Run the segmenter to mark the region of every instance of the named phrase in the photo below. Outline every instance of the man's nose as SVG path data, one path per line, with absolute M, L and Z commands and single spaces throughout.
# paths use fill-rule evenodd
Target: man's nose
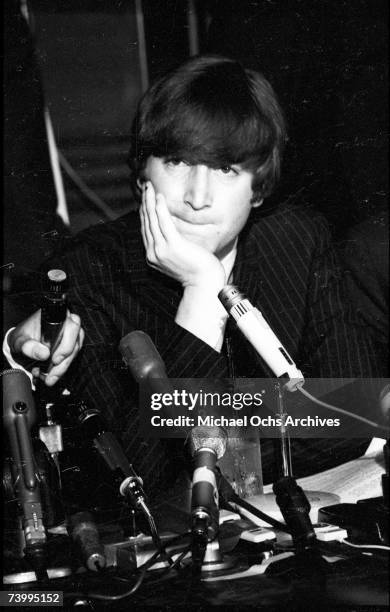
M 192 208 L 197 210 L 211 205 L 212 200 L 211 187 L 211 170 L 205 165 L 198 164 L 198 165 L 191 166 L 188 176 L 185 188 L 184 199 L 185 203 L 189 204 Z

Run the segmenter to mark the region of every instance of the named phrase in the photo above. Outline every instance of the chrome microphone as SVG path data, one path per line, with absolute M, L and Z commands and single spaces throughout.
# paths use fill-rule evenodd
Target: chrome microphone
M 214 469 L 218 460 L 222 458 L 226 450 L 227 436 L 225 430 L 219 427 L 204 427 L 199 426 L 192 428 L 190 434 L 190 449 L 193 459 L 194 467 L 193 474 L 191 507 L 192 533 L 195 537 L 203 538 L 209 542 L 215 539 L 218 532 L 219 518 L 219 506 L 218 491 Z

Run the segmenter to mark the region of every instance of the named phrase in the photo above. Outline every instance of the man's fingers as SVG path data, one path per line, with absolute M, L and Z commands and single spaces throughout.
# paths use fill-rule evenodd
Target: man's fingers
M 85 335 L 84 329 L 82 328 L 80 328 L 79 339 L 79 348 L 81 349 L 84 343 Z
M 78 344 L 81 326 L 80 317 L 73 313 L 68 313 L 68 314 L 63 326 L 61 340 L 58 346 L 54 352 L 51 360 L 54 365 L 61 363 L 65 359 L 72 354 L 76 345 L 78 346 Z
M 144 212 L 143 205 L 142 203 L 139 209 L 139 214 L 141 226 L 141 233 L 145 249 L 146 247 L 147 249 L 147 241 L 146 236 L 145 229 Z
M 153 246 L 154 240 L 151 232 L 149 216 L 146 207 L 146 185 L 143 191 L 143 195 L 141 208 L 140 213 L 142 216 L 142 222 L 144 234 L 145 249 L 149 249 Z
M 72 313 L 68 317 L 72 319 L 73 326 L 72 327 L 72 334 L 78 328 L 79 332 L 73 345 L 73 347 L 69 355 L 65 356 L 61 353 L 53 358 L 51 366 L 46 376 L 42 377 L 47 386 L 52 386 L 66 373 L 71 363 L 77 355 L 82 347 L 84 342 L 85 334 L 84 330 L 80 326 L 80 320 L 78 316 Z M 61 347 L 61 343 L 58 349 L 60 351 Z M 69 336 L 66 341 L 69 342 Z
M 161 232 L 166 241 L 175 240 L 179 239 L 179 235 L 176 228 L 174 224 L 170 213 L 167 206 L 165 198 L 162 194 L 157 194 L 156 199 L 156 213 L 160 229 Z
M 80 349 L 79 341 L 77 342 L 72 352 L 57 365 L 53 365 L 49 370 L 46 376 L 42 377 L 44 381 L 47 386 L 52 386 L 65 374 L 69 367 L 71 363 L 77 355 Z
M 146 216 L 149 222 L 149 226 L 153 241 L 155 245 L 159 243 L 163 237 L 161 231 L 158 220 L 156 210 L 156 195 L 153 186 L 149 180 L 146 186 L 145 199 L 145 208 Z
M 15 352 L 20 353 L 27 357 L 35 360 L 44 361 L 48 359 L 50 355 L 50 351 L 49 348 L 35 340 L 31 339 L 28 339 L 24 336 L 20 336 L 13 346 L 20 348 L 15 348 Z
M 12 353 L 21 353 L 33 358 L 40 358 L 32 354 L 36 349 L 40 353 L 38 346 L 42 346 L 39 341 L 41 337 L 41 312 L 39 309 L 25 321 L 17 326 L 8 336 L 8 343 Z M 34 341 L 37 344 L 28 344 L 27 349 L 28 353 L 25 353 L 24 346 L 30 340 Z

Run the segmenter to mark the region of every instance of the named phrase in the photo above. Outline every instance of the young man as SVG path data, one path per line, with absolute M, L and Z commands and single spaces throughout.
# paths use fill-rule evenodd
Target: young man
M 135 328 L 148 332 L 160 353 L 170 377 L 264 377 L 270 373 L 237 329 L 227 323 L 227 315 L 217 297 L 224 284 L 234 282 L 260 310 L 306 377 L 375 376 L 375 355 L 368 339 L 356 325 L 344 295 L 343 278 L 331 246 L 327 224 L 321 217 L 291 201 L 271 214 L 261 214 L 261 204 L 272 190 L 279 175 L 282 152 L 286 137 L 283 116 L 271 86 L 261 75 L 229 59 L 214 57 L 195 57 L 154 84 L 141 100 L 133 126 L 130 160 L 135 188 L 141 201 L 139 218 L 134 212 L 108 224 L 92 227 L 75 237 L 56 264 L 67 272 L 72 313 L 67 320 L 63 339 L 53 358 L 53 366 L 45 382 L 50 386 L 69 369 L 67 383 L 75 394 L 103 411 L 121 435 L 130 459 L 147 484 L 159 478 L 169 460 L 159 442 L 138 439 L 138 408 L 131 375 L 120 367 L 119 340 Z M 330 462 L 347 460 L 360 444 L 332 440 L 321 443 L 296 440 L 294 455 L 295 476 L 302 475 L 309 464 L 314 472 Z M 41 345 L 39 312 L 10 333 L 8 340 L 14 359 L 20 353 L 39 359 L 47 358 L 47 350 Z M 266 481 L 270 479 L 270 462 L 263 461 Z M 82 350 L 83 337 L 78 316 L 86 333 Z

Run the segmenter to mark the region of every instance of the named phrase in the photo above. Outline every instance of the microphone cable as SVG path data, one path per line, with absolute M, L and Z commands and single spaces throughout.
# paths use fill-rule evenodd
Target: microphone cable
M 123 593 L 116 595 L 106 595 L 99 593 L 85 590 L 83 591 L 68 592 L 64 591 L 64 598 L 82 598 L 94 600 L 99 600 L 105 602 L 112 602 L 121 601 L 135 594 L 141 586 L 147 574 L 147 572 L 156 562 L 161 555 L 160 551 L 156 551 L 147 561 L 138 568 L 140 574 L 131 589 Z M 157 580 L 147 583 L 151 586 L 160 583 L 163 575 L 175 569 L 185 555 L 191 550 L 189 546 L 185 548 L 185 549 L 173 563 L 173 564 L 164 570 Z M 189 530 L 172 538 L 166 545 L 167 546 L 171 545 L 190 535 Z M 99 576 L 103 574 L 104 570 L 99 575 Z
M 163 544 L 159 534 L 157 528 L 154 518 L 146 504 L 142 507 L 143 513 L 147 520 L 153 541 L 157 549 L 163 560 L 166 560 L 171 567 L 174 563 L 170 555 L 167 553 L 166 548 Z
M 291 533 L 290 529 L 283 523 L 268 515 L 251 504 L 237 495 L 230 484 L 217 468 L 215 471 L 217 479 L 217 486 L 221 499 L 224 503 L 229 511 L 235 511 L 235 510 L 231 503 L 233 503 L 243 508 L 258 518 L 279 530 L 287 533 Z
M 338 413 L 343 414 L 350 417 L 360 421 L 373 427 L 389 432 L 390 430 L 389 426 L 382 425 L 367 418 L 357 414 L 322 401 L 315 397 L 302 387 L 298 387 L 298 391 L 302 393 L 306 398 L 319 405 Z
M 284 524 L 263 512 L 248 502 L 242 499 L 236 494 L 230 501 L 246 510 L 258 518 L 262 520 L 270 525 L 275 528 L 286 533 L 291 534 L 291 530 Z M 226 502 L 229 510 L 236 511 L 233 506 Z

